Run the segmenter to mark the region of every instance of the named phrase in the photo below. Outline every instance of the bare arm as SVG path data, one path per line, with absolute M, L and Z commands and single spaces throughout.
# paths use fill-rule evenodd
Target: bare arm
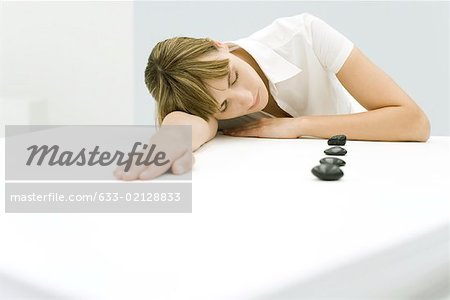
M 192 152 L 196 151 L 199 147 L 210 140 L 216 136 L 218 127 L 218 121 L 212 116 L 207 123 L 203 118 L 183 112 L 179 111 L 174 111 L 167 115 L 163 120 L 162 125 L 192 125 Z
M 343 134 L 352 140 L 387 141 L 427 141 L 430 135 L 430 123 L 426 115 L 419 107 L 390 77 L 368 59 L 358 48 L 354 47 L 349 57 L 336 75 L 338 79 L 354 98 L 369 111 L 360 113 L 337 115 L 320 115 L 302 116 L 294 118 L 268 118 L 259 120 L 240 127 L 224 131 L 225 134 L 236 136 L 248 136 L 276 138 L 297 138 L 303 136 L 313 136 L 327 139 L 334 135 Z
M 300 135 L 327 138 L 336 134 L 345 134 L 349 139 L 362 140 L 397 141 L 427 141 L 430 134 L 430 124 L 428 118 L 415 102 L 385 73 L 368 59 L 358 48 L 354 47 L 350 55 L 336 76 L 342 84 L 359 103 L 368 110 L 367 112 L 345 115 L 321 116 L 305 116 L 298 119 Z
M 183 141 L 183 137 L 172 135 L 174 131 L 168 131 L 161 133 L 163 129 L 159 130 L 152 136 L 151 141 L 166 152 L 166 158 L 172 163 L 157 167 L 153 165 L 148 166 L 144 165 L 133 165 L 128 172 L 124 172 L 123 166 L 116 168 L 114 175 L 121 180 L 147 180 L 155 178 L 165 173 L 170 168 L 173 174 L 182 174 L 192 169 L 192 165 L 194 162 L 193 152 L 216 135 L 218 126 L 217 120 L 213 117 L 207 122 L 199 117 L 178 111 L 174 111 L 166 116 L 161 125 L 192 125 L 192 151 L 186 151 L 190 140 Z

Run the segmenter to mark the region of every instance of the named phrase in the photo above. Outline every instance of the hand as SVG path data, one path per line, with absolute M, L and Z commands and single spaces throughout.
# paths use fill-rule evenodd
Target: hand
M 223 133 L 227 135 L 236 136 L 256 137 L 265 138 L 299 138 L 300 126 L 299 118 L 264 118 L 253 122 L 251 122 L 243 126 L 229 129 L 223 130 Z
M 168 163 L 158 166 L 154 164 L 147 165 L 136 165 L 137 156 L 133 156 L 133 162 L 127 172 L 125 172 L 125 165 L 117 167 L 114 171 L 114 176 L 120 180 L 149 180 L 157 177 L 165 173 L 170 169 L 172 173 L 177 175 L 185 173 L 191 170 L 194 163 L 194 157 L 191 146 L 191 138 L 187 139 L 180 134 L 166 126 L 164 130 L 160 130 L 152 136 L 146 150 L 139 152 L 144 152 L 143 157 L 147 157 L 152 144 L 155 145 L 153 153 L 164 152 L 165 154 L 163 161 L 169 161 Z

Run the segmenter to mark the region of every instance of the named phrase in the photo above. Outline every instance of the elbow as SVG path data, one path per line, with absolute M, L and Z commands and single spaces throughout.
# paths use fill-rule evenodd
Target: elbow
M 425 113 L 420 109 L 416 109 L 414 113 L 412 118 L 411 119 L 411 123 L 412 121 L 414 125 L 411 127 L 415 130 L 413 130 L 414 137 L 414 141 L 419 142 L 427 142 L 430 136 L 431 129 L 431 125 L 429 120 Z
M 423 126 L 424 130 L 422 142 L 427 142 L 430 136 L 431 129 L 431 125 L 429 119 L 424 115 L 425 118 Z

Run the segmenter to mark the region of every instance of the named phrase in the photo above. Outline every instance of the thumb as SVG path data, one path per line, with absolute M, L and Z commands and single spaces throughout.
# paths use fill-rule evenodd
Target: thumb
M 195 161 L 194 154 L 189 150 L 183 154 L 183 155 L 173 162 L 171 169 L 172 173 L 175 174 L 182 174 L 192 169 L 192 167 Z

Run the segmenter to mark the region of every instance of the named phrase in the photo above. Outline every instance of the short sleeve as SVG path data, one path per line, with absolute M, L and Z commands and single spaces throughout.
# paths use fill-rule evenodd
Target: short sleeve
M 310 14 L 304 14 L 306 15 L 308 30 L 310 34 L 313 51 L 322 65 L 326 70 L 334 73 L 334 74 L 338 73 L 353 49 L 353 43 L 346 37 L 319 18 Z

